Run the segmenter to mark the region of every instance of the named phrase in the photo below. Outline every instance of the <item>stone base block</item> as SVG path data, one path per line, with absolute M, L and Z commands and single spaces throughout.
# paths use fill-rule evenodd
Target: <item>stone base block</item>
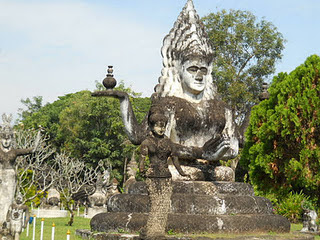
M 62 210 L 40 209 L 34 209 L 32 210 L 31 211 L 31 216 L 36 215 L 37 218 L 54 218 L 65 217 L 69 217 L 70 214 L 69 213 L 67 210 Z
M 169 214 L 166 231 L 173 230 L 174 232 L 189 233 L 201 233 L 205 232 L 210 233 L 239 233 L 262 232 L 267 232 L 271 231 L 281 233 L 290 231 L 290 224 L 288 220 L 281 216 L 272 214 L 250 215 L 199 215 L 177 214 Z M 121 212 L 117 213 L 102 213 L 93 217 L 90 224 L 92 231 L 109 232 L 118 231 L 119 229 L 123 229 L 129 232 L 135 232 L 140 231 L 146 224 L 148 216 L 146 213 L 126 213 Z
M 173 181 L 173 194 L 177 193 L 178 194 L 192 194 L 205 195 L 228 194 L 237 195 L 254 196 L 254 192 L 252 186 L 246 183 L 238 182 L 228 182 L 218 181 L 214 182 L 202 181 Z M 148 194 L 146 184 L 145 182 L 140 181 L 130 185 L 128 190 L 128 194 L 139 194 L 146 195 Z
M 172 194 L 171 201 L 170 212 L 174 213 L 191 214 L 218 215 L 245 214 L 271 214 L 273 208 L 271 202 L 265 198 L 253 196 L 241 196 L 219 194 L 215 196 L 208 195 L 186 194 Z M 150 211 L 150 205 L 149 196 L 147 195 L 118 194 L 111 198 L 108 203 L 108 212 L 127 212 L 146 213 Z

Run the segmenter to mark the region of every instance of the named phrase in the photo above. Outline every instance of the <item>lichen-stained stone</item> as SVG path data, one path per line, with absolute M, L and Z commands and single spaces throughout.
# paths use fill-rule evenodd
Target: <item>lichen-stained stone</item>
M 223 194 L 244 195 L 253 196 L 254 192 L 252 186 L 246 183 L 236 182 L 225 182 L 219 181 L 215 182 L 203 181 L 173 181 L 173 193 L 188 194 L 188 193 L 193 194 L 214 195 L 219 194 Z M 147 195 L 147 190 L 145 182 L 140 181 L 133 184 L 129 187 L 128 194 L 138 194 Z
M 212 233 L 243 233 L 266 232 L 276 232 L 281 233 L 290 231 L 290 224 L 287 219 L 281 216 L 272 214 L 248 215 L 199 215 L 177 214 L 169 214 L 166 230 L 172 230 L 178 233 L 201 233 L 205 232 Z M 147 221 L 147 214 L 143 213 L 131 213 L 118 212 L 114 213 L 102 213 L 95 216 L 90 223 L 92 231 L 107 232 L 113 232 L 121 229 L 130 232 L 136 232 L 141 230 L 145 225 Z

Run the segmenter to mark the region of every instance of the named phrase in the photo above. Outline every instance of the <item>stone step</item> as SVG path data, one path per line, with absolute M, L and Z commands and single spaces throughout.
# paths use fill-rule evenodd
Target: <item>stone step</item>
M 243 214 L 271 214 L 273 210 L 271 202 L 266 198 L 251 196 L 245 196 L 237 195 L 239 196 L 221 194 L 213 196 L 209 195 L 187 194 L 173 194 L 171 198 L 171 213 L 195 214 L 218 215 Z M 110 198 L 108 202 L 108 212 L 125 212 L 146 213 L 150 211 L 149 195 L 127 194 L 119 194 Z
M 246 183 L 238 182 L 220 182 L 216 181 L 212 182 L 204 181 L 173 181 L 173 193 L 186 194 L 214 195 L 219 194 L 227 194 L 240 195 L 253 196 L 254 192 L 252 186 Z M 141 182 L 136 182 L 129 187 L 128 192 L 130 194 L 142 194 L 147 195 L 147 188 L 145 182 L 139 181 Z
M 290 224 L 288 220 L 282 216 L 271 214 L 249 215 L 200 215 L 178 214 L 168 214 L 168 219 L 166 227 L 166 231 L 173 231 L 177 233 L 201 233 L 205 232 L 210 233 L 241 233 L 264 232 L 290 232 Z M 116 232 L 120 229 L 129 232 L 134 232 L 141 231 L 146 224 L 148 216 L 148 214 L 142 213 L 108 212 L 110 213 L 102 213 L 93 217 L 90 223 L 92 231 L 105 232 Z

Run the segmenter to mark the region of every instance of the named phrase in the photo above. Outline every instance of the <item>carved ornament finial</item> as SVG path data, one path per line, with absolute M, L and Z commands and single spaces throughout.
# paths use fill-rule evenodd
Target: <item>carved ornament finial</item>
M 107 88 L 105 89 L 113 89 L 116 85 L 117 83 L 112 73 L 113 73 L 113 66 L 109 65 L 108 68 L 106 77 L 103 81 L 103 85 Z

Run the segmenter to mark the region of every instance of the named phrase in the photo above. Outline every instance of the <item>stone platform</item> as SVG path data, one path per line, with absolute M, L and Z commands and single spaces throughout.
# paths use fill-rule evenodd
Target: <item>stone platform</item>
M 31 216 L 36 215 L 37 218 L 56 218 L 65 217 L 69 217 L 69 212 L 67 210 L 51 209 L 34 209 L 32 210 L 31 211 Z
M 209 237 L 200 235 L 196 237 L 197 236 L 173 236 L 167 235 L 160 240 L 214 240 L 212 239 L 219 240 L 313 240 L 315 239 L 313 235 L 308 234 L 294 233 L 289 234 L 268 234 L 246 235 L 237 235 L 222 237 L 224 236 L 215 236 Z M 138 234 L 123 234 L 117 233 L 119 234 L 111 233 L 94 233 L 88 230 L 84 230 L 78 229 L 75 234 L 83 239 L 109 240 L 141 240 Z
M 273 214 L 272 204 L 268 199 L 254 196 L 253 189 L 249 184 L 243 183 L 222 182 L 178 181 L 173 183 L 173 193 L 171 199 L 171 203 L 166 230 L 183 233 L 200 233 L 204 232 L 213 233 L 229 233 L 269 232 L 269 231 L 281 233 L 290 231 L 290 224 L 288 220 L 281 216 Z M 130 186 L 128 194 L 122 194 L 116 195 L 109 199 L 108 206 L 108 213 L 101 213 L 93 217 L 90 224 L 93 231 L 106 232 L 113 232 L 121 229 L 130 232 L 135 232 L 139 231 L 146 225 L 150 204 L 145 182 L 138 182 Z

